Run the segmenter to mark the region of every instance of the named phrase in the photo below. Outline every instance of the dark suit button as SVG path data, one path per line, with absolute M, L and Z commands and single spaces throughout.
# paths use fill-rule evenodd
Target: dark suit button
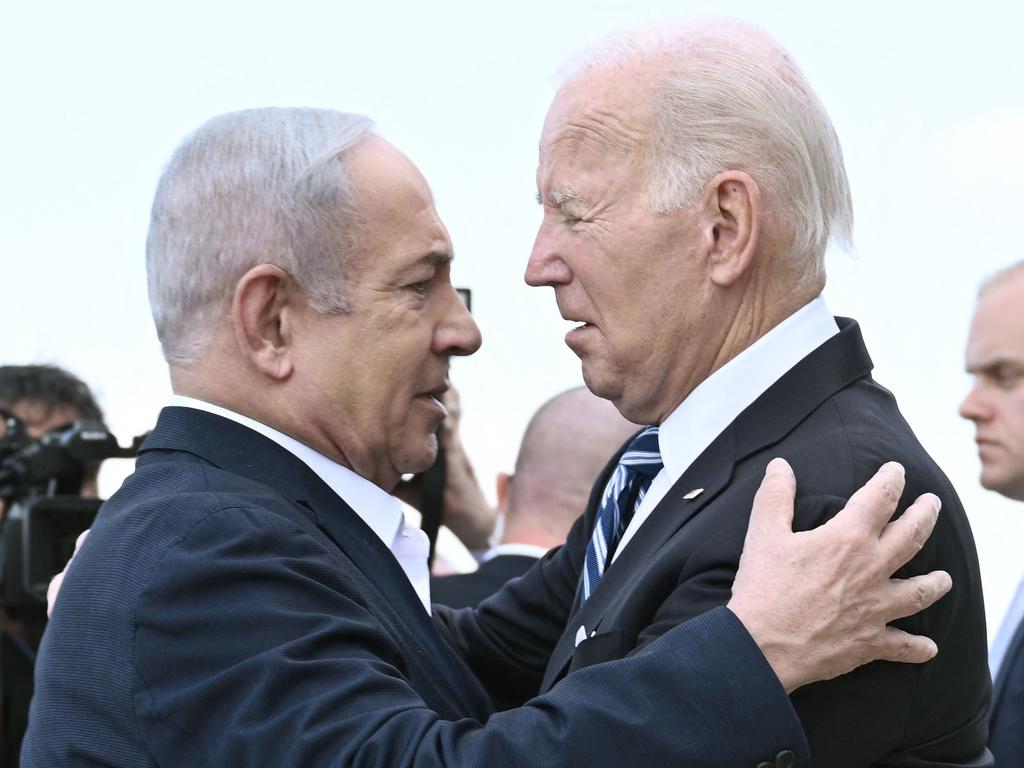
M 776 767 L 772 764 L 767 762 L 761 762 L 755 767 L 758 768 L 774 768 Z
M 775 758 L 774 768 L 791 768 L 795 765 L 796 759 L 795 753 L 790 750 L 783 750 L 778 753 Z

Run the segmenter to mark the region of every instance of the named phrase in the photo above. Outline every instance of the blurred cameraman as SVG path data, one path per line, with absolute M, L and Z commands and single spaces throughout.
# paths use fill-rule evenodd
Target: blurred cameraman
M 42 365 L 0 366 L 0 417 L 14 416 L 21 421 L 28 437 L 38 440 L 50 431 L 66 428 L 78 420 L 103 421 L 102 411 L 86 384 L 70 373 L 56 366 Z M 29 706 L 33 691 L 33 676 L 35 655 L 46 619 L 43 609 L 27 615 L 11 611 L 0 601 L 0 630 L 3 636 L 0 657 L 0 766 L 17 766 L 22 737 L 26 729 Z M 70 480 L 78 488 L 62 489 L 66 494 L 77 490 L 81 496 L 96 497 L 99 461 L 81 465 L 80 476 Z M 0 528 L 7 513 L 7 501 L 0 497 Z M 0 425 L 0 439 L 4 436 Z

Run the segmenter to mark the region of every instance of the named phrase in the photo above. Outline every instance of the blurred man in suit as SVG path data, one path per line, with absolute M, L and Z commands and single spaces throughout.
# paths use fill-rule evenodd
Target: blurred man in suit
M 519 448 L 514 475 L 499 473 L 496 482 L 498 510 L 503 520 L 501 542 L 486 552 L 477 571 L 432 579 L 431 590 L 433 601 L 453 607 L 474 606 L 497 590 L 507 581 L 523 574 L 549 550 L 564 543 L 568 531 L 584 510 L 593 482 L 610 457 L 637 428 L 623 418 L 609 402 L 592 394 L 584 387 L 577 387 L 550 398 L 531 418 Z
M 559 553 L 484 604 L 488 611 L 464 617 L 461 636 L 470 657 L 502 654 L 492 638 L 491 614 L 536 613 L 537 594 L 571 612 L 541 680 L 541 690 L 601 662 L 637 655 L 670 627 L 729 601 L 748 519 L 745 511 L 772 456 L 786 457 L 799 479 L 796 525 L 805 530 L 827 521 L 886 458 L 893 455 L 907 466 L 908 501 L 924 487 L 937 490 L 944 513 L 934 536 L 906 573 L 949 568 L 957 587 L 939 606 L 897 626 L 943 637 L 941 656 L 921 669 L 880 664 L 798 691 L 792 698 L 806 730 L 816 766 L 862 768 L 867 765 L 972 766 L 988 765 L 986 716 L 990 687 L 985 661 L 985 619 L 977 558 L 968 521 L 952 486 L 914 437 L 890 393 L 870 379 L 871 364 L 856 321 L 833 318 L 820 294 L 825 284 L 824 255 L 829 239 L 850 239 L 852 208 L 840 146 L 828 116 L 789 54 L 762 30 L 723 18 L 702 20 L 612 37 L 575 61 L 549 109 L 540 140 L 537 186 L 544 213 L 525 275 L 528 284 L 552 287 L 562 317 L 577 324 L 564 339 L 581 360 L 585 383 L 645 429 L 598 482 L 587 513 Z
M 976 440 L 981 466 L 980 482 L 986 488 L 1018 501 L 1024 501 L 1024 311 L 1024 262 L 1019 262 L 996 274 L 983 285 L 979 293 L 966 351 L 966 369 L 974 378 L 974 385 L 960 407 L 960 414 L 976 424 Z M 999 766 L 1024 766 L 1024 587 L 1023 583 L 1018 589 L 989 653 L 991 673 L 995 681 L 990 718 L 990 747 Z
M 928 495 L 899 521 L 887 522 L 904 483 L 898 467 L 886 467 L 834 522 L 808 534 L 790 529 L 795 481 L 782 460 L 771 465 L 751 516 L 751 532 L 730 604 L 666 632 L 638 656 L 572 677 L 533 701 L 523 684 L 539 677 L 552 648 L 532 657 L 533 641 L 567 619 L 556 602 L 521 624 L 516 614 L 490 637 L 516 659 L 459 657 L 455 612 L 430 610 L 425 535 L 405 525 L 391 490 L 403 473 L 421 471 L 435 460 L 449 358 L 477 350 L 480 333 L 449 281 L 453 249 L 422 174 L 360 116 L 315 109 L 260 109 L 218 116 L 199 128 L 174 153 L 157 187 L 147 245 L 147 271 L 153 315 L 176 395 L 140 451 L 135 472 L 105 505 L 65 577 L 41 651 L 23 762 L 29 768 L 72 766 L 378 766 L 581 765 L 622 767 L 642 757 L 650 763 L 724 768 L 766 761 L 806 763 L 806 743 L 785 692 L 878 658 L 919 662 L 935 656 L 934 642 L 887 627 L 889 621 L 927 607 L 951 586 L 944 572 L 891 583 L 890 574 L 919 549 L 938 518 L 936 499 Z M 520 707 L 496 714 L 484 684 L 519 692 Z

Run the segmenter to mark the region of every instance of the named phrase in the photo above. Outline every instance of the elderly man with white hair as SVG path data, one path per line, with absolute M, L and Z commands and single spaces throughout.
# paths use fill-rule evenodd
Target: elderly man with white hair
M 898 467 L 888 466 L 828 524 L 807 534 L 790 530 L 795 482 L 784 461 L 757 468 L 766 481 L 758 498 L 737 501 L 740 536 L 750 513 L 751 530 L 730 603 L 666 631 L 633 657 L 579 672 L 531 699 L 567 613 L 572 583 L 531 596 L 538 611 L 502 616 L 487 604 L 476 613 L 497 653 L 461 656 L 463 618 L 430 605 L 425 536 L 406 525 L 390 491 L 402 473 L 421 470 L 433 461 L 450 356 L 475 352 L 480 334 L 450 283 L 452 247 L 424 179 L 404 154 L 373 134 L 365 118 L 325 110 L 263 109 L 216 117 L 182 143 L 162 176 L 153 207 L 146 257 L 153 313 L 176 395 L 141 449 L 135 472 L 105 506 L 66 575 L 40 654 L 23 766 L 587 766 L 665 765 L 727 768 L 767 761 L 807 763 L 807 745 L 786 693 L 877 659 L 922 663 L 937 652 L 932 640 L 887 627 L 890 621 L 926 608 L 951 587 L 942 571 L 893 582 L 889 576 L 919 550 L 939 515 L 934 496 L 925 496 L 897 521 L 888 522 L 904 483 Z M 541 574 L 582 555 L 578 534 L 570 547 L 540 563 Z M 521 706 L 495 714 L 486 684 Z
M 900 508 L 925 488 L 938 492 L 944 508 L 934 536 L 903 574 L 947 568 L 957 586 L 938 606 L 894 626 L 940 638 L 940 656 L 921 668 L 879 663 L 796 692 L 792 698 L 809 739 L 814 764 L 834 768 L 868 766 L 988 766 L 985 714 L 991 687 L 985 663 L 985 618 L 977 557 L 968 521 L 952 486 L 915 438 L 890 393 L 871 379 L 872 366 L 856 321 L 832 317 L 823 300 L 825 250 L 830 239 L 849 240 L 853 215 L 840 145 L 828 116 L 789 54 L 761 30 L 738 22 L 712 19 L 615 37 L 579 58 L 553 100 L 541 135 L 537 184 L 544 215 L 525 274 L 528 284 L 552 287 L 562 317 L 577 324 L 564 339 L 581 360 L 584 379 L 592 392 L 611 400 L 626 418 L 645 427 L 599 478 L 587 512 L 558 556 L 485 604 L 486 612 L 463 617 L 460 638 L 469 659 L 501 655 L 490 617 L 534 612 L 538 594 L 570 615 L 565 627 L 538 642 L 534 653 L 555 645 L 540 684 L 545 692 L 602 662 L 637 657 L 671 627 L 728 602 L 748 523 L 747 511 L 769 460 L 780 455 L 790 462 L 798 479 L 795 525 L 808 530 L 831 518 L 884 460 L 895 458 L 907 467 L 907 488 Z

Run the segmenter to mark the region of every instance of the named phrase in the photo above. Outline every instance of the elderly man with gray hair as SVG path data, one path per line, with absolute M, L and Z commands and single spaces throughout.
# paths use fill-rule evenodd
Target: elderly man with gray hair
M 612 660 L 637 658 L 671 628 L 739 597 L 733 586 L 753 496 L 772 457 L 788 459 L 798 479 L 795 525 L 808 530 L 831 518 L 882 462 L 892 457 L 906 465 L 907 489 L 900 508 L 927 487 L 942 497 L 943 513 L 932 539 L 901 575 L 948 568 L 957 586 L 939 605 L 893 626 L 940 638 L 941 655 L 923 667 L 874 663 L 833 681 L 800 688 L 792 697 L 819 767 L 992 765 L 985 746 L 990 683 L 985 663 L 985 619 L 978 563 L 970 527 L 954 489 L 914 436 L 891 394 L 871 378 L 872 365 L 856 321 L 832 317 L 820 295 L 825 285 L 824 253 L 830 240 L 849 241 L 853 215 L 840 145 L 826 112 L 788 53 L 760 29 L 732 20 L 706 19 L 611 38 L 577 59 L 551 105 L 541 134 L 537 183 L 543 218 L 525 274 L 528 284 L 552 287 L 562 317 L 577 324 L 564 339 L 581 361 L 584 380 L 593 392 L 612 401 L 626 419 L 646 427 L 598 480 L 586 514 L 558 555 L 491 600 L 487 612 L 460 616 L 463 653 L 471 659 L 501 656 L 492 617 L 536 612 L 537 594 L 570 614 L 566 627 L 538 642 L 535 652 L 555 646 L 540 681 L 542 693 Z
M 922 547 L 938 516 L 936 497 L 925 495 L 897 521 L 888 522 L 904 482 L 898 466 L 888 466 L 827 525 L 808 533 L 791 531 L 795 481 L 784 461 L 770 464 L 758 499 L 742 498 L 738 530 L 752 523 L 731 602 L 664 632 L 634 656 L 573 675 L 531 699 L 552 647 L 533 650 L 565 624 L 572 582 L 533 597 L 537 613 L 475 612 L 500 653 L 485 659 L 466 652 L 459 616 L 429 603 L 425 536 L 405 524 L 397 502 L 388 493 L 402 473 L 422 470 L 433 461 L 450 356 L 473 353 L 480 333 L 450 284 L 451 244 L 422 175 L 402 153 L 372 133 L 366 119 L 325 110 L 265 109 L 220 116 L 200 128 L 178 149 L 160 181 L 153 207 L 147 261 L 153 312 L 176 394 L 141 450 L 135 472 L 105 506 L 66 575 L 37 664 L 37 689 L 23 755 L 24 766 L 616 766 L 647 764 L 724 768 L 772 759 L 805 764 L 807 744 L 785 693 L 879 658 L 918 663 L 935 656 L 934 642 L 887 626 L 890 621 L 926 608 L 950 588 L 942 571 L 893 582 L 889 576 Z M 581 554 L 579 537 L 538 566 L 544 574 Z M 496 715 L 484 682 L 522 705 Z

